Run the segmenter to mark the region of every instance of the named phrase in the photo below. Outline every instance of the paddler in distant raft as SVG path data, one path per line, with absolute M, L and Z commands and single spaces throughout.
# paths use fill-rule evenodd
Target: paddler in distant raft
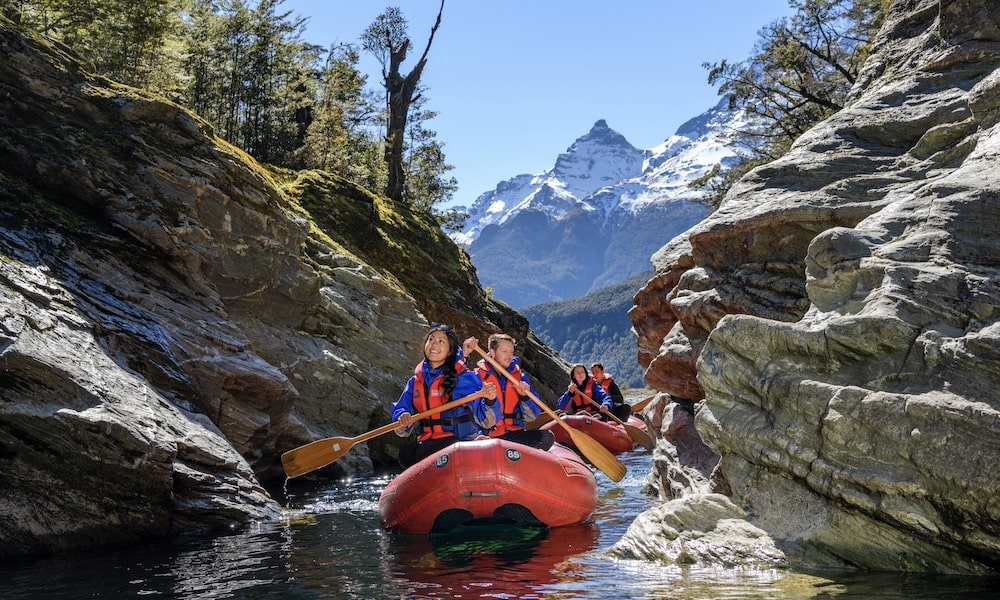
M 530 394 L 537 396 L 526 373 L 520 368 L 519 359 L 515 354 L 516 341 L 511 335 L 496 332 L 489 337 L 487 346 L 489 355 L 504 369 L 517 380 L 516 384 L 500 373 L 484 358 L 477 363 L 476 371 L 483 382 L 493 384 L 499 388 L 500 410 L 502 417 L 487 433 L 490 437 L 496 437 L 548 451 L 556 440 L 551 430 L 527 429 L 526 422 L 534 419 L 541 413 L 541 409 L 529 398 Z M 478 340 L 472 336 L 463 342 L 463 350 L 468 358 L 478 345 Z
M 608 415 L 612 414 L 613 401 L 611 397 L 598 382 L 591 377 L 585 365 L 577 363 L 572 366 L 569 373 L 570 379 L 566 392 L 561 395 L 557 401 L 558 409 L 568 415 L 577 414 L 588 414 L 596 416 L 605 421 L 610 419 Z M 594 401 L 590 401 L 584 394 Z
M 627 421 L 633 412 L 631 406 L 625 403 L 623 394 L 612 376 L 605 371 L 602 363 L 598 362 L 594 362 L 591 366 L 591 373 L 595 381 L 609 394 L 612 399 L 612 413 L 622 421 Z
M 500 419 L 496 386 L 492 383 L 484 384 L 476 372 L 467 368 L 459 355 L 461 350 L 457 336 L 450 326 L 433 323 L 423 342 L 423 360 L 417 364 L 400 397 L 392 406 L 392 419 L 400 424 L 394 431 L 401 437 L 408 436 L 415 427 L 417 434 L 416 440 L 401 447 L 398 456 L 400 465 L 406 468 L 439 450 L 459 441 L 475 439 L 483 435 L 483 431 L 491 429 Z M 477 397 L 469 402 L 420 421 L 411 421 L 413 415 L 480 391 L 485 397 Z

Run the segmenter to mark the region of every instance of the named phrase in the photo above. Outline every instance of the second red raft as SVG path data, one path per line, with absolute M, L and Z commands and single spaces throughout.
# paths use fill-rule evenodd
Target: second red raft
M 547 451 L 495 438 L 487 440 L 455 443 L 410 467 L 391 481 L 381 493 L 378 505 L 380 522 L 386 531 L 409 534 L 424 534 L 447 531 L 457 526 L 481 520 L 494 519 L 529 525 L 553 527 L 584 523 L 596 508 L 598 496 L 595 475 L 575 452 L 557 443 Z
M 583 432 L 601 444 L 612 453 L 617 454 L 631 450 L 636 443 L 622 425 L 614 421 L 605 421 L 593 416 L 580 414 L 562 416 L 562 421 L 572 428 Z M 573 442 L 569 433 L 557 421 L 550 421 L 540 428 L 552 430 L 557 442 L 568 446 L 573 447 Z M 646 430 L 645 422 L 634 416 L 630 416 L 627 423 L 644 431 Z

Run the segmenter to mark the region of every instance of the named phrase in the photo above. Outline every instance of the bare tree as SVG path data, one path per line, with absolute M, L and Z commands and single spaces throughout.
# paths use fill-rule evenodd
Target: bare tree
M 371 24 L 362 35 L 363 48 L 373 54 L 381 62 L 383 82 L 386 92 L 386 104 L 388 109 L 384 157 L 387 169 L 386 196 L 398 202 L 404 201 L 406 186 L 404 166 L 404 139 L 410 107 L 420 97 L 419 80 L 424 69 L 434 36 L 440 24 L 444 4 L 442 0 L 435 23 L 432 28 L 425 48 L 419 60 L 407 75 L 403 76 L 399 71 L 406 58 L 410 43 L 407 30 L 407 23 L 398 7 L 390 7 Z

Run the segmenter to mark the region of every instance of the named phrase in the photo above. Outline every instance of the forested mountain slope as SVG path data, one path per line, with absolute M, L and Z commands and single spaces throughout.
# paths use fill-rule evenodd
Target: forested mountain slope
M 521 313 L 528 319 L 530 327 L 543 341 L 554 349 L 567 361 L 589 365 L 601 361 L 608 373 L 614 376 L 620 386 L 645 387 L 643 372 L 637 361 L 636 338 L 627 314 L 632 307 L 634 293 L 643 286 L 652 275 L 652 271 L 631 277 L 624 281 L 578 297 L 528 306 L 521 309 Z

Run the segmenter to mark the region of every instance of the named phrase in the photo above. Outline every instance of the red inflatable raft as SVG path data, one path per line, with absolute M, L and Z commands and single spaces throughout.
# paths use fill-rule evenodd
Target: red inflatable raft
M 388 531 L 407 534 L 423 534 L 444 532 L 458 526 L 492 519 L 526 525 L 553 527 L 580 524 L 587 520 L 596 508 L 598 496 L 596 478 L 591 468 L 571 449 L 556 443 L 549 452 L 500 439 L 490 439 L 453 444 L 410 467 L 391 481 L 382 492 L 378 504 L 381 526 Z
M 622 425 L 614 421 L 603 421 L 593 416 L 580 414 L 563 416 L 562 420 L 571 427 L 585 433 L 600 443 L 612 453 L 617 454 L 631 450 L 635 442 Z M 572 447 L 574 446 L 570 435 L 558 422 L 550 421 L 540 428 L 552 430 L 557 442 Z M 643 431 L 647 429 L 645 422 L 633 415 L 629 417 L 627 424 Z

